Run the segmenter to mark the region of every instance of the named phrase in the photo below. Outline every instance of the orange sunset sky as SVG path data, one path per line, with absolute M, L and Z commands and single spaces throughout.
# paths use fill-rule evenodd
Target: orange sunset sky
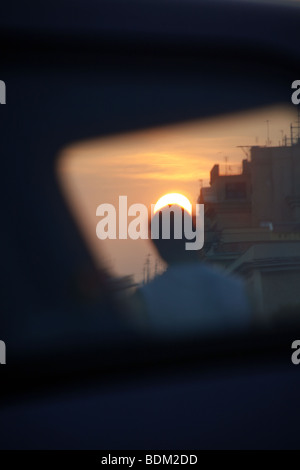
M 165 193 L 174 192 L 181 193 L 188 197 L 191 203 L 196 203 L 199 193 L 201 182 L 206 187 L 209 183 L 209 173 L 215 162 L 225 166 L 225 157 L 228 157 L 228 173 L 246 157 L 239 145 L 265 145 L 267 138 L 267 120 L 269 120 L 270 138 L 272 145 L 278 145 L 283 133 L 290 137 L 289 124 L 297 119 L 296 108 L 291 105 L 274 107 L 202 121 L 194 121 L 99 139 L 75 143 L 62 151 L 58 165 L 58 172 L 63 191 L 73 214 L 96 260 L 105 261 L 116 275 L 124 275 L 133 274 L 137 282 L 143 278 L 143 268 L 147 254 L 151 253 L 151 269 L 154 270 L 154 261 L 157 256 L 149 240 L 99 240 L 96 236 L 96 226 L 99 219 L 96 215 L 96 207 L 103 203 L 115 204 L 118 214 L 118 196 L 128 195 L 128 205 L 133 203 L 154 204 Z

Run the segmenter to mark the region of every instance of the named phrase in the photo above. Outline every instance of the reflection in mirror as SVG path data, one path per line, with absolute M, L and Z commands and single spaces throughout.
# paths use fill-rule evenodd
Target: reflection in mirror
M 132 309 L 143 327 L 166 333 L 191 332 L 198 324 L 198 330 L 205 333 L 233 327 L 246 328 L 254 324 L 264 326 L 280 321 L 298 321 L 300 297 L 298 289 L 300 277 L 300 136 L 300 127 L 294 107 L 277 105 L 272 107 L 201 121 L 195 121 L 77 143 L 63 149 L 59 159 L 58 172 L 63 191 L 96 262 L 105 263 L 122 289 L 123 294 L 131 303 Z M 165 258 L 149 235 L 148 225 L 151 220 L 151 208 L 163 195 L 169 195 L 166 204 L 178 204 L 184 212 L 187 208 L 181 201 L 186 200 L 196 210 L 197 205 L 204 205 L 204 247 L 187 260 L 178 255 L 175 263 Z M 131 236 L 133 228 L 138 235 Z M 138 210 L 142 205 L 147 211 Z M 105 235 L 110 229 L 112 236 Z M 104 235 L 99 234 L 102 226 Z

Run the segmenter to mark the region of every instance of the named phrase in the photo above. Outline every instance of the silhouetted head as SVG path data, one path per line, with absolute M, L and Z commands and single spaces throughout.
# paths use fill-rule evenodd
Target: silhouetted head
M 191 262 L 199 259 L 198 251 L 192 250 L 186 250 L 186 244 L 196 239 L 186 238 L 185 232 L 185 228 L 195 230 L 192 216 L 182 208 L 177 205 L 172 206 L 166 206 L 155 214 L 149 224 L 149 236 L 163 260 L 168 264 Z M 152 235 L 156 234 L 157 238 Z

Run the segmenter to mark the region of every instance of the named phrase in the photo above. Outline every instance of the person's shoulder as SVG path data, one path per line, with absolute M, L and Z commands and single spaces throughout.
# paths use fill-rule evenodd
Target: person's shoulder
M 244 284 L 243 280 L 236 276 L 229 273 L 224 269 L 211 265 L 205 262 L 195 264 L 194 268 L 194 274 L 200 282 L 209 287 L 210 286 L 216 288 L 222 288 L 222 290 L 231 291 L 244 291 Z
M 198 264 L 197 268 L 205 275 L 211 278 L 226 280 L 230 281 L 231 282 L 236 282 L 240 283 L 241 282 L 240 278 L 227 272 L 225 269 L 214 265 L 208 264 L 207 262 L 203 262 Z

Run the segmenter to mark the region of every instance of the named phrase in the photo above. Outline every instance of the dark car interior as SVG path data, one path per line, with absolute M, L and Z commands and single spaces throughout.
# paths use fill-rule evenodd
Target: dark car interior
M 60 150 L 74 142 L 198 119 L 204 119 L 276 104 L 291 104 L 291 83 L 299 77 L 300 50 L 299 43 L 300 4 L 296 2 L 200 1 L 74 1 L 62 0 L 58 3 L 11 2 L 2 7 L 0 22 L 0 79 L 6 83 L 6 105 L 0 107 L 1 125 L 0 151 L 2 167 L 2 283 L 0 337 L 6 343 L 7 365 L 1 368 L 0 419 L 0 449 L 294 449 L 298 447 L 300 369 L 291 362 L 292 343 L 300 337 L 300 323 L 288 321 L 253 329 L 245 333 L 163 340 L 142 335 L 125 320 L 127 306 L 116 297 L 109 274 L 95 263 L 61 190 L 55 170 Z

